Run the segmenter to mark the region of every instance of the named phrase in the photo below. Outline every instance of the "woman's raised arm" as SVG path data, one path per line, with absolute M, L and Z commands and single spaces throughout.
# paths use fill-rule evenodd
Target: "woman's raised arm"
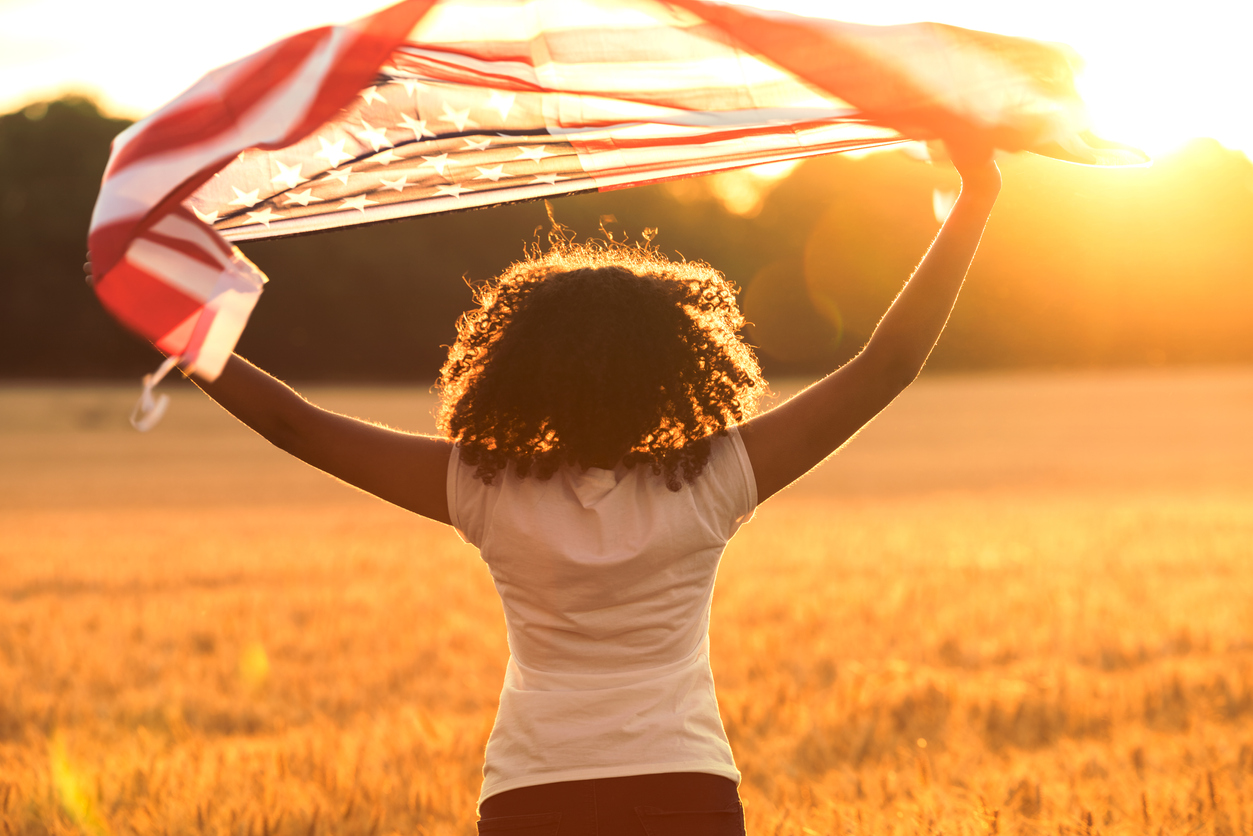
M 380 498 L 441 523 L 450 523 L 446 491 L 446 474 L 453 443 L 445 439 L 403 432 L 325 410 L 312 404 L 289 387 L 235 354 L 229 359 L 221 375 L 211 383 L 192 378 L 201 389 L 233 415 L 276 446 L 319 469 Z
M 959 197 L 928 252 L 857 357 L 785 403 L 746 422 L 739 429 L 755 474 L 759 502 L 785 487 L 824 460 L 865 425 L 917 377 L 947 321 L 1000 188 L 1000 173 L 991 157 L 991 149 L 958 149 L 949 149 L 963 181 Z
M 391 503 L 439 522 L 451 524 L 446 493 L 446 475 L 453 444 L 446 439 L 403 432 L 326 410 L 312 404 L 282 382 L 237 355 L 232 355 L 218 378 L 211 383 L 192 377 L 194 383 L 226 410 L 276 446 L 320 470 Z M 83 268 L 90 281 L 94 275 L 89 251 Z

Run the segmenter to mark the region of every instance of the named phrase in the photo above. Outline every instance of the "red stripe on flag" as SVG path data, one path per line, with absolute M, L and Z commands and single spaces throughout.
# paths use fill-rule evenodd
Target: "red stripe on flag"
M 275 148 L 281 147 L 307 134 L 325 122 L 374 79 L 380 67 L 403 41 L 435 2 L 435 0 L 403 0 L 369 17 L 350 46 L 338 60 L 332 72 L 328 73 L 314 98 L 314 102 L 305 118 L 289 132 L 289 139 L 283 143 L 258 147 Z
M 546 88 L 537 82 L 529 82 L 505 73 L 491 73 L 479 68 L 469 68 L 454 60 L 441 60 L 430 54 L 416 55 L 397 51 L 392 57 L 393 64 L 399 70 L 411 72 L 417 75 L 426 75 L 433 79 L 465 84 L 486 86 L 503 91 L 526 92 L 545 92 Z
M 112 176 L 150 155 L 172 153 L 186 146 L 199 144 L 233 128 L 240 116 L 269 94 L 272 89 L 298 70 L 305 59 L 332 31 L 329 26 L 295 35 L 278 43 L 257 57 L 252 66 L 236 71 L 232 86 L 221 88 L 218 97 L 208 100 L 199 100 L 159 115 L 113 157 L 105 177 Z
M 193 211 L 186 206 L 180 204 L 166 215 L 178 217 L 196 226 L 204 231 L 203 239 L 211 243 L 222 256 L 223 261 L 229 261 L 233 256 L 232 246 L 227 242 L 211 227 L 205 224 L 197 217 Z
M 122 258 L 133 237 L 135 222 L 133 218 L 104 225 L 92 227 L 89 232 L 88 243 L 94 274 L 98 277 L 107 275 Z
M 206 251 L 199 245 L 189 240 L 159 233 L 152 229 L 148 229 L 135 240 L 142 239 L 152 241 L 182 254 L 221 272 L 225 267 L 223 260 Z
M 202 308 L 202 303 L 161 280 L 123 260 L 101 279 L 96 282 L 95 289 L 98 297 L 114 316 L 126 326 L 151 340 L 156 341 L 178 327 Z

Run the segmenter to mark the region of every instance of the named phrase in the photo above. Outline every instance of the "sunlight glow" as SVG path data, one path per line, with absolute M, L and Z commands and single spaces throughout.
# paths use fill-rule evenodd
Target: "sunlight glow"
M 93 793 L 87 780 L 68 755 L 64 737 L 57 731 L 49 741 L 49 770 L 53 788 L 61 807 L 79 831 L 90 836 L 106 836 L 108 829 L 98 808 L 99 802 L 98 793 Z M 5 833 L 11 832 L 6 824 Z
M 1075 0 L 1059 0 L 1046 6 L 976 0 L 938 5 L 920 0 L 881 0 L 872 4 L 839 0 L 754 0 L 754 6 L 866 24 L 887 25 L 929 20 L 974 29 L 1068 44 L 1082 56 L 1086 64 L 1077 85 L 1087 104 L 1097 134 L 1141 147 L 1153 155 L 1165 154 L 1197 136 L 1210 136 L 1229 147 L 1253 153 L 1253 116 L 1246 104 L 1248 79 L 1253 78 L 1253 52 L 1247 48 L 1247 34 L 1253 26 L 1253 4 L 1200 0 L 1166 14 L 1145 6 Z
M 222 0 L 211 6 L 164 2 L 160 0 L 118 0 L 106 4 L 81 0 L 8 0 L 0 3 L 0 112 L 9 112 L 35 100 L 48 99 L 72 92 L 90 95 L 115 114 L 138 119 L 178 95 L 207 71 L 245 56 L 284 36 L 322 25 L 347 22 L 386 6 L 386 0 L 304 0 L 299 4 L 249 2 L 245 0 Z
M 263 685 L 269 675 L 270 669 L 269 657 L 263 645 L 259 642 L 254 640 L 246 645 L 241 654 L 239 664 L 239 671 L 242 682 L 250 693 L 255 691 Z
M 705 184 L 714 197 L 729 211 L 742 217 L 755 217 L 762 209 L 766 198 L 776 185 L 800 164 L 800 160 L 790 160 L 724 172 L 705 179 Z

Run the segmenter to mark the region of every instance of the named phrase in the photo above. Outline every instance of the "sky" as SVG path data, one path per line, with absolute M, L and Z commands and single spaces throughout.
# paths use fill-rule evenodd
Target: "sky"
M 1208 136 L 1253 155 L 1253 108 L 1248 107 L 1248 86 L 1253 77 L 1253 51 L 1246 43 L 1253 26 L 1253 4 L 1243 0 L 1194 0 L 1186 4 L 1140 6 L 1120 0 L 1050 0 L 1049 4 L 979 0 L 942 2 L 911 0 L 756 0 L 753 5 L 861 23 L 888 24 L 925 20 L 1069 44 L 1087 61 L 1079 83 L 1098 133 L 1162 155 L 1195 136 Z M 137 119 L 174 97 L 207 71 L 243 56 L 283 36 L 315 26 L 354 19 L 385 5 L 379 0 L 227 0 L 201 4 L 155 0 L 0 0 L 0 113 L 73 91 L 91 94 L 111 113 Z

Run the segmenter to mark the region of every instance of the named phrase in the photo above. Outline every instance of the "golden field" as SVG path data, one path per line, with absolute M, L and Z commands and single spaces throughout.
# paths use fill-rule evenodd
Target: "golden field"
M 1249 833 L 1253 814 L 1253 370 L 1234 370 L 925 377 L 842 454 L 763 507 L 727 550 L 714 599 L 713 660 L 723 715 L 740 766 L 750 834 L 921 833 Z M 502 622 L 486 568 L 452 530 L 406 515 L 284 458 L 185 385 L 169 387 L 175 399 L 163 426 L 143 437 L 124 425 L 136 387 L 0 387 L 0 832 L 7 834 L 472 834 L 481 760 L 507 655 Z M 428 393 L 382 389 L 310 391 L 314 401 L 417 430 L 430 427 Z

